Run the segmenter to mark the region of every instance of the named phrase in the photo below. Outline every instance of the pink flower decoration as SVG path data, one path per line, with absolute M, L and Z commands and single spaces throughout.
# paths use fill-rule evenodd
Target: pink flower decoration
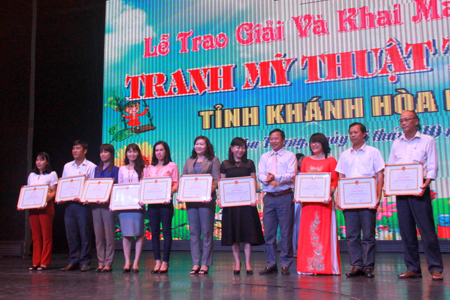
M 346 233 L 346 226 L 339 226 L 341 229 L 341 233 L 344 233 L 342 234 Z
M 384 198 L 380 206 L 378 207 L 376 220 L 381 220 L 383 216 L 387 217 L 387 218 L 392 216 L 393 212 L 397 212 L 397 211 L 396 207 L 395 209 L 396 203 L 387 204 L 387 198 Z

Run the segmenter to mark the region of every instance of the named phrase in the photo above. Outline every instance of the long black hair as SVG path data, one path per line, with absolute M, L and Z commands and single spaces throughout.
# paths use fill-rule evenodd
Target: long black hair
M 167 143 L 163 141 L 159 141 L 155 143 L 153 147 L 153 152 L 152 156 L 151 165 L 155 166 L 158 164 L 158 160 L 156 156 L 155 151 L 156 146 L 161 145 L 164 147 L 165 151 L 165 156 L 163 164 L 164 166 L 171 162 L 172 162 L 170 151 L 169 147 Z
M 132 143 L 128 145 L 126 149 L 125 158 L 124 163 L 125 161 L 125 165 L 128 165 L 130 162 L 126 154 L 129 150 L 133 150 L 137 152 L 138 152 L 138 156 L 134 162 L 134 168 L 138 175 L 139 180 L 141 179 L 142 175 L 142 173 L 145 167 L 145 163 L 140 149 L 138 145 L 133 143 Z

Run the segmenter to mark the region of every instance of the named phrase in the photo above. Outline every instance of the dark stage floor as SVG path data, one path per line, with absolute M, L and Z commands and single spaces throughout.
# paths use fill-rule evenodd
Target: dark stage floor
M 92 270 L 83 274 L 79 271 L 63 272 L 58 269 L 67 264 L 67 255 L 55 255 L 51 270 L 39 272 L 29 272 L 28 268 L 31 264 L 31 258 L 0 258 L 0 299 L 183 299 L 288 299 L 317 299 L 321 300 L 334 299 L 450 299 L 450 271 L 444 271 L 444 282 L 433 282 L 424 267 L 423 279 L 397 280 L 397 274 L 405 270 L 402 253 L 378 253 L 377 258 L 376 275 L 374 279 L 367 279 L 363 277 L 348 279 L 343 276 L 300 276 L 296 274 L 296 263 L 291 268 L 292 274 L 288 276 L 276 275 L 262 276 L 258 275 L 248 276 L 244 273 L 236 277 L 232 273 L 234 263 L 231 252 L 215 252 L 214 263 L 209 275 L 188 275 L 191 266 L 190 251 L 173 251 L 172 254 L 169 273 L 156 275 L 150 273 L 154 263 L 152 252 L 144 251 L 140 266 L 141 272 L 137 274 L 122 274 L 123 256 L 122 251 L 116 251 L 113 273 L 96 273 Z M 253 267 L 255 271 L 265 267 L 265 253 L 255 252 L 253 256 Z M 348 270 L 348 252 L 341 252 L 343 274 Z M 450 254 L 444 254 L 444 265 L 450 266 Z M 422 253 L 422 264 L 426 266 L 424 258 Z M 95 260 L 93 266 L 97 266 Z

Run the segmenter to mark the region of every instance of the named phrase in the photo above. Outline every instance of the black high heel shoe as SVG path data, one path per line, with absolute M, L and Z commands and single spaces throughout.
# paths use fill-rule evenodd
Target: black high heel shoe
M 241 264 L 240 262 L 239 270 L 233 270 L 233 274 L 235 275 L 239 275 L 240 273 Z
M 165 270 L 161 270 L 161 268 L 158 272 L 159 274 L 163 274 L 168 273 L 169 265 L 169 263 L 167 263 L 167 268 Z
M 249 275 L 253 275 L 253 270 L 246 270 L 246 274 Z
M 30 270 L 28 271 L 33 271 L 38 270 L 36 269 L 40 266 L 34 266 L 34 265 L 28 269 Z

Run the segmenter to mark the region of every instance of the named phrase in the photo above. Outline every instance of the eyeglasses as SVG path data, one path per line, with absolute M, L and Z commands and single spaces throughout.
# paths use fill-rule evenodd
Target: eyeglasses
M 418 119 L 415 117 L 413 118 L 406 118 L 398 120 L 400 121 L 400 123 L 412 121 L 410 120 Z

